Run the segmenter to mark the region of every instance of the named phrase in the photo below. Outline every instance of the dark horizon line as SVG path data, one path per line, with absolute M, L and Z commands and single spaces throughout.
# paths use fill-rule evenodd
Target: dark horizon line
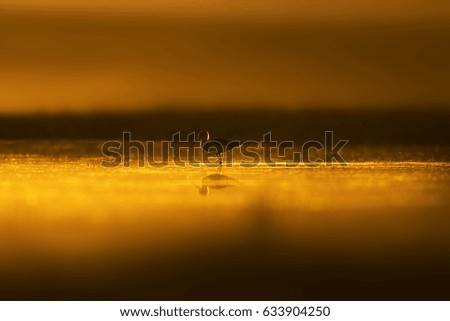
M 122 133 L 126 131 L 131 132 L 134 139 L 168 139 L 177 132 L 185 134 L 201 129 L 208 130 L 214 137 L 227 137 L 233 139 L 259 139 L 270 130 L 277 139 L 304 141 L 322 138 L 325 131 L 332 130 L 339 139 L 350 139 L 352 144 L 371 145 L 450 145 L 450 109 L 430 109 L 416 110 L 395 109 L 361 110 L 352 109 L 342 110 L 337 109 L 269 110 L 254 109 L 238 110 L 158 110 L 121 113 L 60 114 L 20 115 L 0 115 L 0 140 L 29 139 L 117 139 L 122 137 Z

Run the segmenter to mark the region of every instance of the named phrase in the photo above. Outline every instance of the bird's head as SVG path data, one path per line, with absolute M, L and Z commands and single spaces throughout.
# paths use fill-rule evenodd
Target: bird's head
M 207 131 L 202 130 L 197 133 L 196 140 L 201 141 L 208 141 L 210 137 L 209 132 Z

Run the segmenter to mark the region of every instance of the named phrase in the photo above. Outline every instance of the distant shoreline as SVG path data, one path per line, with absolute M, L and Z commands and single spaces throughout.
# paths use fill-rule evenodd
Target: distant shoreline
M 236 139 L 259 139 L 264 133 L 271 131 L 274 138 L 301 141 L 320 138 L 326 130 L 332 130 L 339 139 L 349 139 L 352 145 L 362 145 L 366 146 L 377 145 L 394 146 L 398 145 L 415 146 L 450 145 L 450 112 L 446 109 L 413 110 L 395 109 L 348 110 L 322 109 L 297 111 L 248 109 L 244 110 L 216 110 L 212 111 L 202 110 L 191 111 L 163 110 L 143 112 L 79 114 L 0 115 L 0 140 L 29 139 L 116 139 L 121 137 L 123 131 L 130 131 L 134 138 L 143 140 L 152 139 L 167 139 L 177 132 L 187 134 L 196 130 L 207 129 L 215 136 L 221 136 Z

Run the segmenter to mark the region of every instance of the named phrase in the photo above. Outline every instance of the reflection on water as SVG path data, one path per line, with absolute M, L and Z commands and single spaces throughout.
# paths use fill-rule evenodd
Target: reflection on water
M 4 299 L 314 299 L 449 299 L 450 273 L 450 196 L 449 189 L 450 167 L 449 163 L 377 162 L 353 163 L 347 167 L 249 168 L 231 167 L 218 172 L 216 168 L 100 168 L 100 158 L 86 157 L 75 158 L 9 155 L 2 158 L 0 166 L 0 297 Z
M 230 177 L 223 174 L 222 167 L 220 167 L 217 173 L 208 175 L 202 178 L 201 182 L 201 186 L 199 186 L 194 183 L 194 185 L 198 190 L 201 195 L 208 195 L 210 192 L 210 190 L 220 190 L 237 185 L 237 181 Z

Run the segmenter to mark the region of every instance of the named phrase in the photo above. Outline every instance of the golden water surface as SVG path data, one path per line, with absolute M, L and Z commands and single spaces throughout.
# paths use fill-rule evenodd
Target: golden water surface
M 450 243 L 449 227 L 450 219 L 450 163 L 416 162 L 368 162 L 329 166 L 288 168 L 260 166 L 253 168 L 232 167 L 216 168 L 151 168 L 104 168 L 100 166 L 101 158 L 30 155 L 4 155 L 0 162 L 0 297 L 12 299 L 251 299 L 388 299 L 433 298 L 448 299 Z

